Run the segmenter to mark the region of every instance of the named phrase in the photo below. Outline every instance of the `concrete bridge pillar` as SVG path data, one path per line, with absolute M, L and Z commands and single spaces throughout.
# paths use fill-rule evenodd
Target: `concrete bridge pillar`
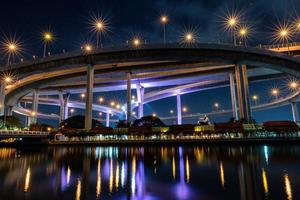
M 144 88 L 139 82 L 136 86 L 137 92 L 138 108 L 138 118 L 142 118 L 144 114 L 143 110 L 144 94 Z
M 229 74 L 230 86 L 231 98 L 232 108 L 233 118 L 237 120 L 238 120 L 238 111 L 237 107 L 236 94 L 235 81 L 234 77 L 234 73 L 230 72 Z
M 107 112 L 106 115 L 106 127 L 109 127 L 110 125 L 110 112 Z
M 127 120 L 130 124 L 131 118 L 131 97 L 132 99 L 131 92 L 131 72 L 128 72 L 127 75 Z
M 5 85 L 6 87 L 5 83 L 1 83 L 0 90 L 0 116 L 3 116 L 4 115 L 5 105 L 4 106 L 5 98 Z
M 240 119 L 244 119 L 246 123 L 251 121 L 251 113 L 249 101 L 249 94 L 248 83 L 247 70 L 246 65 L 242 64 L 239 64 L 235 66 L 235 72 L 237 87 L 238 98 L 239 112 L 239 117 Z
M 179 94 L 177 94 L 176 98 L 177 96 L 177 124 L 180 125 L 182 124 L 182 112 L 181 108 L 182 110 L 181 101 L 181 95 Z
M 87 130 L 91 130 L 92 128 L 92 112 L 93 98 L 93 94 L 94 76 L 94 66 L 90 64 L 87 67 L 87 82 L 86 97 L 86 101 L 85 118 L 85 129 Z
M 299 120 L 298 110 L 297 106 L 297 102 L 291 102 L 291 105 L 293 117 L 293 121 L 297 123 Z
M 39 94 L 38 89 L 34 89 L 33 91 L 32 100 L 32 113 L 31 111 L 30 116 L 28 121 L 28 125 L 29 127 L 32 123 L 33 124 L 37 123 L 37 119 L 38 107 L 38 100 Z
M 70 95 L 69 93 L 66 93 L 66 97 L 64 99 L 63 92 L 61 91 L 59 91 L 60 108 L 60 122 L 68 118 L 68 103 Z

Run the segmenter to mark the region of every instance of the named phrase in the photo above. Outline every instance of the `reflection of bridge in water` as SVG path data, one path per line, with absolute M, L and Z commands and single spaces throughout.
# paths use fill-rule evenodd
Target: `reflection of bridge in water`
M 195 197 L 223 197 L 229 195 L 233 199 L 271 199 L 288 196 L 293 196 L 293 188 L 297 188 L 297 182 L 291 182 L 291 176 L 299 162 L 298 147 L 291 147 L 287 148 L 266 146 L 248 147 L 229 147 L 224 146 L 220 147 L 200 146 L 196 147 L 152 147 L 148 148 L 140 147 L 119 147 L 58 148 L 38 149 L 33 152 L 24 150 L 10 149 L 0 149 L 0 177 L 2 181 L 0 186 L 8 191 L 10 187 L 14 187 L 15 191 L 11 196 L 33 195 L 37 196 L 44 195 L 44 191 L 51 191 L 48 196 L 53 198 L 59 195 L 68 195 L 86 199 L 96 197 L 105 198 L 109 196 L 132 199 L 139 199 L 149 197 L 165 198 L 180 199 L 195 199 Z M 15 188 L 13 183 L 24 183 Z M 35 184 L 39 184 L 39 190 L 35 190 Z M 193 190 L 196 186 L 201 192 Z M 39 183 L 40 178 L 44 179 L 43 183 Z M 270 180 L 278 180 L 273 182 Z
M 235 119 L 243 118 L 251 122 L 251 113 L 248 86 L 249 82 L 267 80 L 288 75 L 300 77 L 299 69 L 300 59 L 284 54 L 289 49 L 289 54 L 298 55 L 299 51 L 298 46 L 270 48 L 274 51 L 258 48 L 217 44 L 193 44 L 186 46 L 178 44 L 167 44 L 165 45 L 145 45 L 135 48 L 127 46 L 101 49 L 90 52 L 75 52 L 52 56 L 31 62 L 25 62 L 12 66 L 12 71 L 18 72 L 18 80 L 12 83 L 2 87 L 1 104 L 1 114 L 5 110 L 7 115 L 11 115 L 13 111 L 30 116 L 29 124 L 36 122 L 37 117 L 62 120 L 68 117 L 69 107 L 85 108 L 86 129 L 91 129 L 92 110 L 100 111 L 106 113 L 106 122 L 109 126 L 110 114 L 121 116 L 125 114 L 126 119 L 132 120 L 134 116 L 139 118 L 144 115 L 144 104 L 168 97 L 175 96 L 177 100 L 177 123 L 182 124 L 182 117 L 190 117 L 199 116 L 199 114 L 182 115 L 181 96 L 188 93 L 221 87 L 230 86 L 232 109 L 224 112 L 208 113 L 206 114 L 232 113 Z M 127 93 L 127 103 L 123 109 L 100 105 L 93 104 L 93 92 L 117 91 L 125 89 Z M 266 109 L 291 103 L 293 112 L 294 120 L 298 121 L 296 102 L 298 98 L 298 91 L 288 97 L 270 103 L 254 106 L 253 109 Z M 45 114 L 37 112 L 39 104 L 60 106 L 60 114 Z M 70 93 L 74 94 L 86 92 L 85 103 L 69 99 Z M 24 101 L 28 102 L 31 98 L 32 110 L 24 109 L 19 102 Z M 145 88 L 170 87 L 166 89 L 145 93 Z M 132 89 L 137 90 L 137 102 L 132 102 Z M 135 107 L 139 111 L 137 116 L 132 115 L 132 111 Z M 44 95 L 57 95 L 59 98 L 45 98 Z

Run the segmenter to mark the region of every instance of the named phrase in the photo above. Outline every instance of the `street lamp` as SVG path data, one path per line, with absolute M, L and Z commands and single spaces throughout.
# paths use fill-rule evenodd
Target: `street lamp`
M 174 111 L 172 110 L 170 110 L 170 114 L 174 114 Z
M 157 114 L 156 113 L 152 113 L 152 117 L 157 117 Z
M 217 103 L 214 103 L 214 107 L 218 110 L 220 106 L 219 103 L 215 102 Z
M 75 109 L 71 108 L 70 111 L 70 112 L 72 115 L 75 111 Z
M 253 101 L 254 99 L 255 105 L 257 105 L 258 96 L 257 95 L 253 95 L 252 97 Z
M 194 39 L 194 37 L 192 33 L 186 33 L 185 37 L 185 41 L 189 43 L 191 43 Z
M 85 98 L 85 94 L 83 93 L 80 95 L 81 99 L 84 99 Z
M 187 107 L 183 107 L 182 110 L 183 112 L 187 112 Z
M 102 42 L 102 34 L 105 30 L 106 28 L 106 24 L 104 20 L 103 19 L 99 19 L 95 21 L 94 28 L 96 30 L 97 36 L 97 40 L 96 45 L 97 49 L 99 46 L 99 42 L 100 44 L 100 48 L 102 48 L 103 47 Z
M 249 31 L 247 27 L 242 27 L 239 31 L 239 38 L 240 36 L 241 40 L 244 40 L 244 45 L 246 45 L 246 39 L 248 35 Z
M 53 41 L 53 34 L 50 32 L 44 32 L 43 35 L 44 49 L 44 51 L 43 56 L 46 57 L 47 45 L 49 43 Z
M 138 38 L 134 38 L 132 42 L 135 47 L 138 47 L 141 43 L 140 39 Z
M 271 92 L 271 94 L 277 98 L 279 94 L 279 90 L 277 89 L 272 89 Z
M 4 43 L 4 48 L 3 48 L 5 52 L 6 52 L 8 56 L 7 65 L 11 64 L 10 63 L 10 60 L 13 55 L 18 54 L 18 53 L 20 50 L 19 44 L 17 42 L 13 41 L 8 41 Z
M 235 16 L 231 16 L 227 18 L 227 22 L 226 23 L 228 24 L 226 24 L 229 30 L 231 30 L 231 31 L 233 35 L 233 41 L 235 46 L 236 44 L 236 36 L 235 34 L 238 23 L 239 22 L 237 17 Z
M 89 51 L 90 53 L 93 49 L 92 45 L 89 44 L 85 44 L 83 48 L 85 52 L 89 53 Z
M 102 103 L 104 102 L 104 98 L 103 97 L 99 97 L 99 102 Z
M 115 106 L 115 102 L 113 101 L 111 101 L 110 104 L 111 107 Z
M 168 16 L 164 15 L 163 14 L 160 18 L 160 20 L 163 26 L 164 41 L 164 45 L 166 42 L 166 26 L 168 22 Z
M 294 90 L 298 88 L 298 83 L 295 81 L 293 81 L 289 83 L 289 87 L 292 89 L 294 89 Z

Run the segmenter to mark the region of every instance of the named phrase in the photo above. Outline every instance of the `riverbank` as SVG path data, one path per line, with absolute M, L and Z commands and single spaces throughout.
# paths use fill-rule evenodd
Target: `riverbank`
M 0 143 L 0 147 L 5 147 L 28 146 L 124 146 L 124 145 L 128 146 L 133 145 L 133 146 L 156 145 L 189 145 L 189 144 L 193 145 L 204 144 L 237 145 L 242 145 L 265 144 L 300 144 L 300 137 L 287 138 L 287 137 L 281 138 L 229 138 L 207 139 L 159 139 L 155 140 L 151 139 L 129 140 L 112 140 L 90 141 L 52 141 L 44 142 L 46 141 L 40 142 L 27 142 L 21 143 L 23 142 L 7 143 Z

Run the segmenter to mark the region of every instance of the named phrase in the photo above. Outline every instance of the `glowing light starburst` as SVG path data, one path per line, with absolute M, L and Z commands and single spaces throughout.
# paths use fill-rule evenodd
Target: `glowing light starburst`
M 96 13 L 98 14 L 93 13 L 90 18 L 89 21 L 89 26 L 91 31 L 95 34 L 96 38 L 96 47 L 103 47 L 102 38 L 103 40 L 102 36 L 107 36 L 107 32 L 111 32 L 110 23 L 110 18 L 102 14 Z
M 3 82 L 7 85 L 14 84 L 12 83 L 16 82 L 17 78 L 17 74 L 16 76 L 15 71 L 10 70 L 6 70 L 2 72 L 1 72 L 0 76 L 1 82 Z
M 182 32 L 180 34 L 180 43 L 183 44 L 190 44 L 194 43 L 199 42 L 199 28 L 197 27 L 187 27 L 189 28 L 184 28 Z
M 294 33 L 292 26 L 285 22 L 275 25 L 272 31 L 272 42 L 275 43 L 287 43 L 292 40 Z
M 16 36 L 8 36 L 4 35 L 3 39 L 2 37 L 1 47 L 1 51 L 7 59 L 7 65 L 11 64 L 11 62 L 13 62 L 15 58 L 20 57 L 23 52 L 23 44 L 18 37 L 17 39 Z

